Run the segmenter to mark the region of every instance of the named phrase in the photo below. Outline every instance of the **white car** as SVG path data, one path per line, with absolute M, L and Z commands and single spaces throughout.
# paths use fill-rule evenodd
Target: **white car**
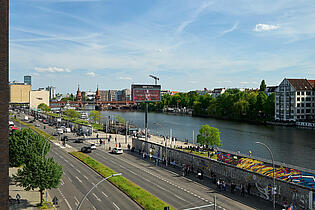
M 113 148 L 112 153 L 115 154 L 123 154 L 123 150 L 120 148 Z
M 9 126 L 14 126 L 14 122 L 13 121 L 9 121 Z
M 62 128 L 58 128 L 57 131 L 58 134 L 63 134 L 63 129 Z
M 92 150 L 95 150 L 96 149 L 96 145 L 95 144 L 91 144 L 91 146 L 90 146 Z

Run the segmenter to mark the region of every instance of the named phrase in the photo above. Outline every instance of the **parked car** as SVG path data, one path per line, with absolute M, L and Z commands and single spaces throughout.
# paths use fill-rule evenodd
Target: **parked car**
M 54 136 L 58 136 L 58 133 L 57 132 L 53 132 L 52 135 Z
M 38 124 L 35 124 L 36 127 L 40 127 L 40 124 L 36 123 Z
M 81 148 L 81 152 L 86 153 L 91 153 L 92 151 L 91 147 L 87 146 L 85 146 Z
M 113 148 L 112 153 L 115 154 L 123 154 L 123 150 L 120 148 Z
M 9 126 L 14 126 L 14 122 L 13 121 L 9 121 Z
M 59 134 L 63 134 L 63 129 L 59 128 L 57 130 L 58 135 Z
M 90 146 L 92 150 L 95 150 L 96 149 L 96 145 L 95 144 L 91 144 L 91 146 Z
M 77 140 L 76 138 L 74 142 L 77 143 L 83 143 L 84 140 L 82 138 L 78 138 Z

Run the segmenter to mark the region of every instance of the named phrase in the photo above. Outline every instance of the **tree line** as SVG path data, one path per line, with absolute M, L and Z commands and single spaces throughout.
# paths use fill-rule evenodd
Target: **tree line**
M 229 89 L 215 98 L 208 94 L 199 95 L 196 91 L 191 91 L 187 93 L 178 93 L 174 95 L 163 95 L 160 102 L 153 103 L 149 103 L 149 109 L 152 111 L 162 111 L 165 107 L 181 108 L 185 107 L 188 109 L 192 109 L 194 116 L 214 117 L 216 118 L 236 120 L 248 120 L 261 121 L 273 119 L 275 106 L 275 95 L 273 92 L 271 95 L 267 96 L 263 89 L 267 88 L 261 86 L 260 90 L 255 91 L 251 90 L 240 91 L 239 89 Z M 144 107 L 143 103 L 142 107 Z

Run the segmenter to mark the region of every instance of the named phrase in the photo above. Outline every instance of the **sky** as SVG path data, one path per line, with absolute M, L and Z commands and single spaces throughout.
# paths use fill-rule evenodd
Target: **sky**
M 60 93 L 74 93 L 79 83 L 81 90 L 96 90 L 97 84 L 100 89 L 119 89 L 130 88 L 131 84 L 153 84 L 154 80 L 149 75 L 154 75 L 160 78 L 161 89 L 184 91 L 219 88 L 257 88 L 263 79 L 270 85 L 278 85 L 285 78 L 302 78 L 315 79 L 315 5 L 313 0 L 228 0 L 71 0 L 10 0 L 10 33 L 9 37 L 10 63 L 10 81 L 14 80 L 23 81 L 23 75 L 32 75 L 33 89 L 50 85 L 55 86 Z

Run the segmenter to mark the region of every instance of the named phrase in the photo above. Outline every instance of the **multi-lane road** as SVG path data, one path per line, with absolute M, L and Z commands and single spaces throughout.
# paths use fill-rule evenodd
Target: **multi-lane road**
M 214 209 L 214 196 L 216 200 L 217 209 L 267 209 L 271 207 L 270 203 L 251 199 L 240 198 L 236 200 L 235 197 L 231 196 L 227 193 L 221 193 L 209 187 L 209 184 L 204 181 L 197 181 L 194 176 L 184 177 L 179 175 L 179 171 L 169 168 L 161 167 L 157 167 L 149 160 L 142 160 L 137 154 L 126 152 L 121 155 L 116 155 L 112 154 L 107 150 L 99 147 L 88 155 L 114 170 L 154 195 L 178 209 Z M 61 184 L 58 189 L 53 189 L 49 191 L 50 197 L 56 196 L 61 200 L 60 209 L 73 209 L 77 208 L 79 201 L 92 186 L 102 179 L 98 174 L 70 155 L 58 144 L 53 144 L 48 155 L 54 158 L 57 162 L 63 166 L 64 173 Z M 103 182 L 89 195 L 82 205 L 82 209 L 140 209 L 138 205 L 108 182 Z M 78 150 L 83 146 L 90 142 L 78 143 L 74 143 L 71 141 L 67 141 L 67 148 L 71 147 Z M 46 125 L 45 132 L 52 133 L 55 129 Z M 43 128 L 43 123 L 40 127 Z M 71 135 L 72 139 L 75 136 Z

